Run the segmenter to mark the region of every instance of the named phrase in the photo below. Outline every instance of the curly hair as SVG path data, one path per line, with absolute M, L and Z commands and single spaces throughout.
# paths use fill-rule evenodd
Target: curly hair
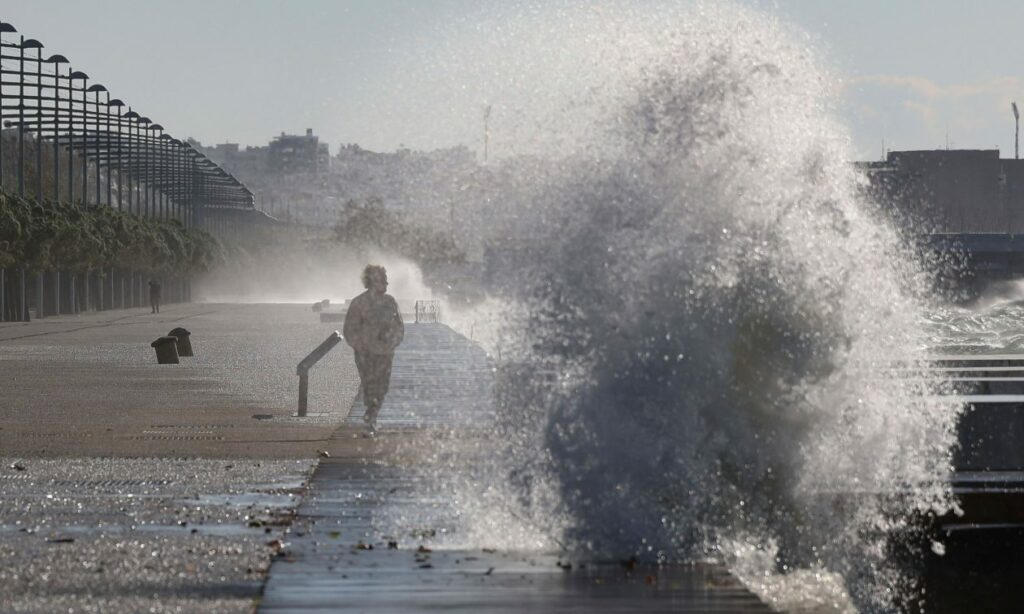
M 371 280 L 375 277 L 386 279 L 387 275 L 385 267 L 378 265 L 369 264 L 363 270 L 361 278 L 364 288 L 370 289 Z

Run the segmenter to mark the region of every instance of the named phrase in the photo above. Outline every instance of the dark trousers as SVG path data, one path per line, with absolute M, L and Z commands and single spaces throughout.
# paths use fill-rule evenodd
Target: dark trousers
M 159 313 L 160 303 L 160 295 L 151 293 L 150 297 L 152 312 L 155 313 Z
M 356 351 L 355 360 L 361 383 L 364 403 L 366 410 L 365 416 L 367 421 L 375 421 L 389 387 L 394 353 L 378 354 Z

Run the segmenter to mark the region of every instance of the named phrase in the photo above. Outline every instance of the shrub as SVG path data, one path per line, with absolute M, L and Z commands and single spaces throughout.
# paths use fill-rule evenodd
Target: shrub
M 23 265 L 34 271 L 59 269 L 73 271 L 113 267 L 178 276 L 189 276 L 209 270 L 224 261 L 224 250 L 220 243 L 207 232 L 194 228 L 187 229 L 177 220 L 161 220 L 145 218 L 107 206 L 81 207 L 65 203 L 47 201 L 39 202 L 0 191 L 0 267 Z

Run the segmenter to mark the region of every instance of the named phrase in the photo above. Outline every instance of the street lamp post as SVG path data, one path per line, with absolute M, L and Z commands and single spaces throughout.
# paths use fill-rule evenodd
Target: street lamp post
M 1020 158 L 1019 157 L 1019 111 L 1016 102 L 1011 103 L 1012 110 L 1015 120 L 1015 160 Z
M 19 65 L 18 144 L 18 189 L 20 197 L 25 198 L 25 169 L 24 164 L 25 124 L 25 50 L 30 48 L 41 49 L 42 45 L 39 41 L 32 39 L 26 40 L 22 35 L 19 46 Z M 27 267 L 23 264 L 20 270 L 21 321 L 29 321 L 27 294 Z
M 0 84 L 0 188 L 4 183 L 3 150 L 3 139 L 2 135 L 3 125 L 3 88 Z M 0 51 L 3 47 L 2 34 L 9 33 L 16 33 L 17 31 L 11 24 L 4 22 L 0 22 Z M 3 295 L 2 273 L 0 273 L 0 299 L 2 299 Z M 6 310 L 1 310 L 5 313 L 0 313 L 0 320 L 6 319 Z M 0 308 L 4 301 L 0 300 Z
M 68 77 L 68 182 L 68 203 L 75 206 L 75 145 L 76 141 L 75 134 L 78 127 L 78 121 L 76 117 L 76 105 L 74 80 L 82 80 L 81 88 L 82 96 L 81 114 L 83 125 L 85 121 L 85 90 L 89 76 L 81 71 L 72 71 Z M 71 278 L 69 299 L 72 306 L 72 312 L 77 314 L 80 310 L 77 294 L 78 275 L 74 274 Z M 88 272 L 84 277 L 83 297 L 85 298 L 84 307 L 88 310 Z M 82 134 L 83 151 L 84 153 L 85 132 L 83 129 Z M 83 168 L 88 165 L 83 155 Z M 82 201 L 86 194 L 83 188 Z
M 60 170 L 60 141 L 61 119 L 61 102 L 60 93 L 61 89 L 60 82 L 61 78 L 60 71 L 60 64 L 69 62 L 63 55 L 55 54 L 47 58 L 46 62 L 54 65 L 54 77 L 53 114 L 54 118 L 53 123 L 52 137 L 53 141 L 53 166 L 54 188 L 54 200 L 60 203 L 60 188 L 59 184 Z
M 147 117 L 139 117 L 137 121 L 141 129 L 140 144 L 140 155 L 142 164 L 141 179 L 143 194 L 145 198 L 144 217 L 150 217 L 151 202 L 150 195 L 150 160 L 149 125 L 153 122 Z
M 60 203 L 60 141 L 61 119 L 61 85 L 60 64 L 69 62 L 63 55 L 56 54 L 48 57 L 45 61 L 53 65 L 53 128 L 52 132 L 53 158 L 53 197 L 55 203 Z M 62 274 L 59 269 L 53 272 L 54 315 L 62 314 L 61 293 Z
M 102 203 L 102 188 L 101 177 L 102 155 L 101 151 L 100 94 L 105 92 L 109 100 L 109 93 L 103 84 L 94 84 L 85 91 L 94 93 L 94 129 L 93 134 L 95 174 L 95 204 L 98 209 Z M 97 303 L 97 310 L 103 310 L 107 308 L 107 296 L 105 296 L 105 285 L 110 287 L 110 298 L 112 304 L 112 285 L 103 283 L 102 273 L 97 278 L 98 292 Z
M 161 183 L 164 202 L 164 218 L 169 220 L 173 218 L 173 190 L 172 192 L 173 170 L 172 143 L 173 137 L 164 132 L 161 136 L 162 142 L 162 171 L 163 179 Z
M 40 205 L 44 203 L 43 183 L 43 128 L 42 105 L 43 100 L 42 83 L 42 67 L 43 63 L 42 54 L 43 45 L 33 39 L 25 43 L 36 42 L 31 47 L 36 49 L 35 96 L 35 111 L 34 134 L 36 157 L 36 181 L 35 192 L 36 202 Z M 45 317 L 45 272 L 41 269 L 36 272 L 35 287 L 36 313 L 38 318 Z
M 82 110 L 83 108 L 82 116 L 84 122 L 84 91 L 88 79 L 88 75 L 81 71 L 74 71 L 70 73 L 68 80 L 69 100 L 69 132 L 68 130 L 69 144 L 68 189 L 69 203 L 75 203 L 74 192 L 74 180 L 75 132 L 77 125 L 76 116 L 75 118 L 74 80 L 78 79 L 82 80 L 83 103 Z M 84 142 L 84 130 L 83 132 L 83 144 Z M 85 162 L 83 158 L 83 166 Z
M 8 316 L 6 286 L 6 269 L 0 267 L 0 321 L 8 321 Z M 4 145 L 3 128 L 3 90 L 2 83 L 0 83 L 0 189 L 4 184 L 4 177 L 3 154 Z M 17 31 L 11 24 L 4 22 L 0 22 L 0 52 L 2 52 L 3 43 L 2 36 L 5 33 L 16 33 Z
M 113 166 L 110 162 L 111 150 L 111 145 L 110 140 L 116 137 L 116 147 L 114 150 L 117 161 L 117 183 L 118 211 L 123 210 L 123 199 L 124 195 L 123 182 L 123 173 L 122 130 L 121 132 L 122 120 L 121 109 L 125 103 L 119 99 L 108 100 L 107 144 L 108 156 L 107 172 L 108 174 L 108 203 L 111 203 L 111 179 Z M 116 136 L 112 137 L 111 120 L 114 115 L 110 109 L 116 109 Z
M 165 136 L 162 125 L 153 123 L 149 129 L 157 132 L 153 140 L 153 145 L 152 152 L 154 162 L 153 175 L 154 217 L 157 219 L 163 219 L 165 215 L 165 198 L 163 181 L 164 177 L 164 170 L 163 151 L 165 143 Z
M 101 192 L 101 167 L 100 134 L 100 93 L 106 93 L 109 100 L 109 94 L 104 86 L 100 84 L 94 84 L 85 91 L 94 93 L 94 132 L 93 136 L 94 144 L 95 182 L 95 203 L 97 207 L 102 203 Z
M 43 189 L 43 159 L 42 155 L 43 147 L 42 139 L 43 135 L 42 125 L 43 121 L 42 112 L 42 67 L 43 63 L 42 50 L 43 45 L 40 43 L 37 48 L 35 86 L 35 134 L 36 156 L 36 200 L 41 204 L 44 198 Z M 39 296 L 38 305 L 38 314 L 42 315 L 43 304 L 41 288 L 36 292 Z M 42 281 L 42 273 L 38 279 Z
M 123 101 L 119 99 L 110 100 L 108 94 L 107 111 L 107 193 L 108 207 L 111 202 L 111 184 L 113 169 L 113 165 L 110 160 L 112 151 L 115 153 L 117 161 L 117 207 L 119 212 L 123 211 L 124 189 L 124 181 L 122 149 L 122 123 L 121 108 L 125 106 Z M 122 268 L 119 275 L 113 267 L 111 284 L 115 284 L 115 278 L 117 278 L 119 290 L 118 308 L 125 309 L 125 272 Z M 116 110 L 116 148 L 112 148 L 111 143 L 112 136 L 111 119 L 114 115 L 112 109 Z M 111 306 L 114 307 L 114 294 L 112 286 L 111 295 Z
M 89 203 L 88 198 L 89 194 L 88 183 L 88 168 L 89 162 L 88 155 L 89 145 L 88 94 L 87 79 L 84 78 L 82 88 L 82 142 L 81 147 L 82 167 L 82 205 L 87 207 Z
M 134 145 L 136 138 L 133 132 L 133 127 L 137 126 L 137 121 L 140 116 L 129 107 L 129 111 L 123 116 L 127 121 L 128 134 L 126 150 L 127 149 L 126 155 L 128 163 L 128 182 L 129 186 L 128 195 L 128 211 L 138 215 L 140 212 L 140 207 L 135 207 L 136 210 L 132 211 L 135 204 L 135 180 L 133 179 L 135 160 L 133 153 Z
M 35 39 L 26 40 L 22 35 L 19 46 L 19 68 L 18 73 L 19 79 L 18 92 L 18 192 L 20 197 L 25 197 L 24 157 L 25 121 L 25 49 L 41 46 Z

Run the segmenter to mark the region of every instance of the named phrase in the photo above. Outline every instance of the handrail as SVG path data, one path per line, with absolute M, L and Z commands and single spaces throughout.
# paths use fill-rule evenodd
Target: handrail
M 305 417 L 307 413 L 308 389 L 308 375 L 311 368 L 342 340 L 342 337 L 338 331 L 334 331 L 330 336 L 301 361 L 297 367 L 297 374 L 300 378 L 299 382 L 298 417 Z
M 441 321 L 440 305 L 440 301 L 436 300 L 416 300 L 414 305 L 415 323 L 437 323 Z

